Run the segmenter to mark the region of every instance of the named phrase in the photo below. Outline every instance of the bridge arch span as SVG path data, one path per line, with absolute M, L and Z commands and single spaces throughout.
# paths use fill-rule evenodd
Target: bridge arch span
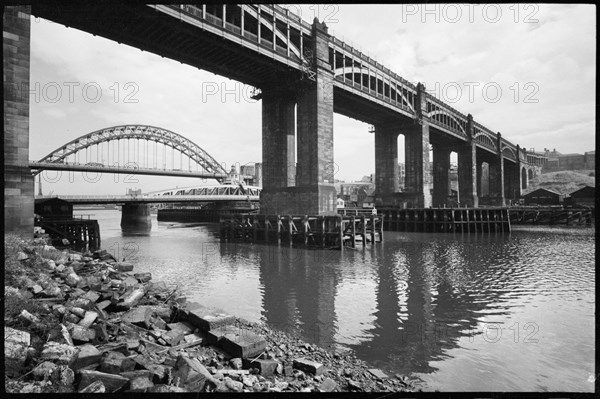
M 38 163 L 64 163 L 67 157 L 92 146 L 111 141 L 126 139 L 137 139 L 155 142 L 170 147 L 193 160 L 197 164 L 208 173 L 227 173 L 221 164 L 218 163 L 214 158 L 198 145 L 181 135 L 163 128 L 147 125 L 132 124 L 128 125 L 120 125 L 94 131 L 79 137 L 53 151 L 41 159 Z M 39 173 L 42 170 L 38 170 L 35 174 Z
M 497 148 L 496 144 L 493 139 L 492 139 L 485 133 L 481 132 L 474 135 L 473 139 L 477 142 L 491 149 L 496 150 L 497 150 Z

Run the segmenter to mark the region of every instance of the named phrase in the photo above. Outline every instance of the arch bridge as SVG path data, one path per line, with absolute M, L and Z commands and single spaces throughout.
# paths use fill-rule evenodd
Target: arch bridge
M 104 173 L 112 173 L 207 178 L 215 179 L 221 181 L 229 176 L 225 168 L 200 146 L 181 135 L 163 128 L 138 124 L 129 124 L 105 128 L 85 134 L 56 149 L 38 161 L 30 161 L 29 166 L 35 176 L 43 170 L 62 170 Z M 252 176 L 242 176 L 248 179 Z

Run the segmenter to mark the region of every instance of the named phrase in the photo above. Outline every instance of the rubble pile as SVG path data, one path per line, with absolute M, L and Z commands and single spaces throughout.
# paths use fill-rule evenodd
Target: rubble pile
M 391 377 L 348 354 L 332 353 L 286 333 L 272 330 L 263 324 L 246 322 L 223 311 L 187 301 L 176 289 L 169 288 L 164 282 L 153 282 L 150 273 L 134 273 L 132 263 L 118 262 L 103 249 L 92 253 L 61 252 L 47 245 L 41 245 L 39 250 L 5 255 L 25 265 L 35 259 L 39 273 L 30 273 L 21 279 L 18 287 L 5 286 L 5 300 L 16 298 L 32 305 L 30 309 L 22 309 L 17 317 L 9 317 L 5 308 L 5 387 L 8 392 L 32 393 L 49 392 L 107 393 L 122 392 L 253 392 L 414 391 L 415 387 L 407 378 L 399 375 Z M 52 259 L 43 258 L 45 252 L 54 254 Z

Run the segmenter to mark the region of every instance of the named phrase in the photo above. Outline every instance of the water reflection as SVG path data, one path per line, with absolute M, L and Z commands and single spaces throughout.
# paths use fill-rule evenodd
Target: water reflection
M 331 265 L 339 262 L 341 254 L 337 251 L 321 251 L 284 247 L 268 247 L 258 249 L 260 257 L 260 282 L 263 287 L 263 308 L 262 315 L 269 324 L 283 330 L 301 333 L 308 341 L 318 343 L 323 346 L 328 347 L 334 343 L 335 326 L 337 321 L 335 313 L 335 300 L 338 277 Z
M 486 316 L 507 316 L 510 307 L 503 296 L 505 291 L 519 286 L 520 273 L 510 265 L 518 253 L 509 253 L 510 235 L 476 236 L 407 235 L 372 248 L 344 251 L 318 251 L 294 248 L 265 246 L 252 246 L 259 258 L 259 279 L 263 292 L 263 317 L 271 325 L 284 330 L 298 332 L 307 340 L 326 347 L 340 341 L 338 324 L 340 309 L 336 309 L 336 297 L 340 286 L 349 281 L 366 283 L 353 287 L 355 301 L 369 300 L 368 290 L 374 290 L 373 304 L 356 303 L 356 307 L 372 308 L 372 321 L 350 326 L 350 335 L 364 338 L 346 343 L 360 357 L 382 367 L 402 373 L 434 373 L 437 369 L 431 362 L 446 358 L 449 350 L 459 347 L 459 339 L 481 334 L 480 321 Z M 338 308 L 344 307 L 337 298 Z

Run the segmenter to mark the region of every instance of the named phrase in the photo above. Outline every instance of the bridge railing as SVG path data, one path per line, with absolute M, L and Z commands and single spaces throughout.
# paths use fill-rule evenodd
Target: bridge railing
M 426 92 L 427 110 L 431 124 L 442 128 L 451 133 L 458 135 L 463 138 L 467 137 L 466 128 L 467 130 L 467 116 L 448 105 L 439 99 Z
M 416 93 L 416 86 L 365 54 L 337 38 L 332 36 L 330 42 L 330 46 L 332 57 L 330 60 L 334 73 L 340 68 L 342 68 L 342 74 L 335 76 L 335 81 L 359 90 L 360 95 L 366 95 L 379 101 L 410 114 L 414 114 Z M 371 76 L 376 78 L 375 88 L 371 87 Z M 355 72 L 358 72 L 361 77 L 357 82 L 354 78 Z M 368 74 L 367 83 L 365 86 L 362 76 Z M 352 78 L 347 78 L 348 69 L 351 69 Z M 338 58 L 341 58 L 341 65 L 338 65 Z

